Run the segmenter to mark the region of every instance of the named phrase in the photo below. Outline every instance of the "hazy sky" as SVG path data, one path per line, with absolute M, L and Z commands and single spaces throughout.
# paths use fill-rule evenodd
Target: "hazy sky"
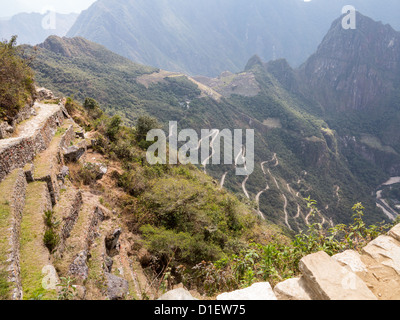
M 18 13 L 23 12 L 42 12 L 50 10 L 53 10 L 60 13 L 67 13 L 74 12 L 78 13 L 88 8 L 88 7 L 97 0 L 0 0 L 0 17 L 10 17 Z

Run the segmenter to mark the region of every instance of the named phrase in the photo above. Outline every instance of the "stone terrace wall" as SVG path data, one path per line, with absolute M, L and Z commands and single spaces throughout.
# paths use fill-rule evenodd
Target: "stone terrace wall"
M 93 243 L 97 235 L 99 227 L 99 226 L 103 220 L 104 222 L 106 209 L 103 208 L 99 206 L 97 206 L 94 211 L 91 218 L 88 231 L 87 230 L 87 235 L 85 241 L 85 250 L 89 250 Z
M 88 269 L 87 262 L 89 253 L 92 245 L 94 241 L 99 235 L 99 226 L 103 220 L 104 222 L 106 209 L 99 206 L 97 206 L 91 215 L 86 235 L 85 237 L 83 251 L 79 252 L 71 264 L 69 268 L 69 273 L 73 276 L 83 281 L 87 279 L 88 275 Z
M 10 139 L 9 143 L 5 140 L 0 146 L 0 182 L 12 171 L 17 168 L 23 168 L 27 163 L 32 162 L 36 154 L 47 149 L 54 135 L 56 130 L 63 122 L 65 120 L 63 109 L 60 105 L 60 109 L 46 120 L 42 126 L 35 132 L 33 136 L 14 139 Z
M 82 204 L 82 191 L 77 191 L 73 197 L 73 199 L 68 207 L 69 208 L 64 209 L 64 216 L 62 224 L 61 231 L 59 235 L 60 241 L 57 249 L 56 256 L 61 257 L 65 249 L 65 244 L 66 240 L 70 237 L 71 232 L 74 227 L 79 216 L 79 212 Z
M 8 264 L 7 269 L 9 273 L 9 282 L 13 285 L 12 294 L 12 300 L 18 300 L 22 299 L 22 288 L 20 274 L 20 262 L 19 258 L 20 240 L 20 227 L 22 218 L 22 214 L 25 204 L 25 196 L 27 184 L 24 172 L 20 169 L 14 184 L 10 204 L 12 208 L 12 225 L 9 231 L 8 240 L 9 238 L 9 256 L 7 262 Z
M 66 132 L 64 134 L 62 138 L 61 139 L 60 144 L 60 148 L 64 148 L 69 146 L 71 142 L 75 139 L 75 133 L 74 126 L 72 125 L 70 125 Z

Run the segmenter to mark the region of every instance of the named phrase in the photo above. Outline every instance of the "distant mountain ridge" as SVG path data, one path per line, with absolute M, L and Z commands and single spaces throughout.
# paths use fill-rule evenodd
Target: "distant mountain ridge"
M 254 0 L 250 2 L 243 0 L 126 0 L 98 0 L 87 10 L 83 11 L 67 35 L 69 37 L 80 36 L 103 45 L 109 49 L 136 62 L 171 71 L 183 72 L 192 75 L 216 76 L 224 71 L 238 72 L 242 70 L 250 57 L 257 53 L 264 61 L 281 58 L 286 58 L 291 66 L 297 67 L 302 63 L 314 52 L 328 30 L 331 22 L 340 15 L 344 6 L 349 4 L 347 0 L 322 0 L 307 2 L 296 0 Z M 400 2 L 395 0 L 376 1 L 372 0 L 353 0 L 352 4 L 364 14 L 391 24 L 395 28 L 400 30 L 398 15 L 400 11 Z
M 44 14 L 36 13 L 21 13 L 12 17 L 8 20 L 0 20 L 0 39 L 9 40 L 14 35 L 18 35 L 18 44 L 26 44 L 35 45 L 43 42 L 49 35 L 65 36 L 78 17 L 77 13 L 64 14 L 54 13 L 54 17 L 50 17 L 55 21 L 46 20 L 49 13 Z M 44 24 L 45 28 L 42 28 Z

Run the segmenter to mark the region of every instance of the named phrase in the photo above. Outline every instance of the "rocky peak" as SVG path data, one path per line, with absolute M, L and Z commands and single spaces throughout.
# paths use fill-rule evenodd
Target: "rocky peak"
M 263 67 L 264 65 L 264 64 L 261 59 L 258 55 L 255 55 L 251 57 L 245 67 L 245 71 L 248 71 L 252 69 L 256 66 L 260 66 Z
M 357 12 L 356 17 L 356 29 L 343 29 L 342 24 L 343 16 L 333 22 L 330 30 L 323 40 L 315 54 L 311 56 L 301 68 L 301 72 L 307 84 L 313 92 L 313 94 L 325 110 L 333 109 L 339 111 L 352 109 L 361 110 L 367 109 L 391 93 L 396 86 L 396 82 L 399 78 L 400 70 L 400 33 L 396 31 L 389 25 L 384 25 L 380 22 L 376 22 L 369 18 Z

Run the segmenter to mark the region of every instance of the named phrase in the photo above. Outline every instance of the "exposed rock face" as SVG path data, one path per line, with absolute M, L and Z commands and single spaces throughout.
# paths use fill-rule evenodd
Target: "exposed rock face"
M 122 235 L 122 230 L 120 229 L 116 229 L 112 234 L 108 235 L 105 239 L 105 245 L 107 250 L 107 254 L 110 256 L 112 256 L 119 251 L 119 240 L 121 233 Z
M 76 145 L 65 148 L 63 152 L 65 161 L 68 162 L 76 162 L 84 155 L 87 150 L 86 142 L 84 140 Z
M 302 72 L 314 96 L 324 109 L 332 109 L 337 111 L 352 110 L 361 110 L 373 106 L 393 90 L 394 84 L 399 77 L 400 63 L 400 34 L 388 25 L 384 25 L 357 13 L 356 17 L 357 25 L 356 29 L 345 30 L 342 26 L 342 17 L 335 21 L 315 54 L 310 57 L 302 68 Z
M 36 89 L 37 93 L 37 98 L 40 100 L 51 100 L 56 99 L 56 98 L 52 91 L 45 88 L 38 88 Z
M 389 235 L 395 239 L 400 242 L 400 224 L 398 224 L 398 225 L 391 229 L 389 233 Z
M 71 263 L 70 270 L 69 269 L 70 274 L 77 278 L 82 280 L 86 280 L 88 276 L 89 269 L 87 263 L 87 257 L 88 253 L 86 250 L 79 253 L 72 264 Z
M 367 268 L 365 264 L 362 262 L 361 255 L 357 252 L 352 250 L 348 250 L 344 252 L 333 256 L 332 258 L 336 260 L 338 262 L 343 266 L 347 266 L 352 272 L 358 273 L 367 272 Z
M 57 174 L 57 179 L 62 181 L 64 182 L 66 175 L 67 177 L 70 173 L 69 167 L 67 166 L 63 166 L 60 171 L 58 175 Z
M 125 297 L 129 292 L 129 283 L 125 280 L 112 274 L 108 273 L 106 273 L 107 285 L 107 290 L 108 298 L 111 300 L 121 300 L 125 298 Z
M 277 299 L 269 283 L 265 282 L 266 283 L 257 283 L 248 288 L 228 293 L 224 293 L 218 296 L 216 300 L 277 300 Z

